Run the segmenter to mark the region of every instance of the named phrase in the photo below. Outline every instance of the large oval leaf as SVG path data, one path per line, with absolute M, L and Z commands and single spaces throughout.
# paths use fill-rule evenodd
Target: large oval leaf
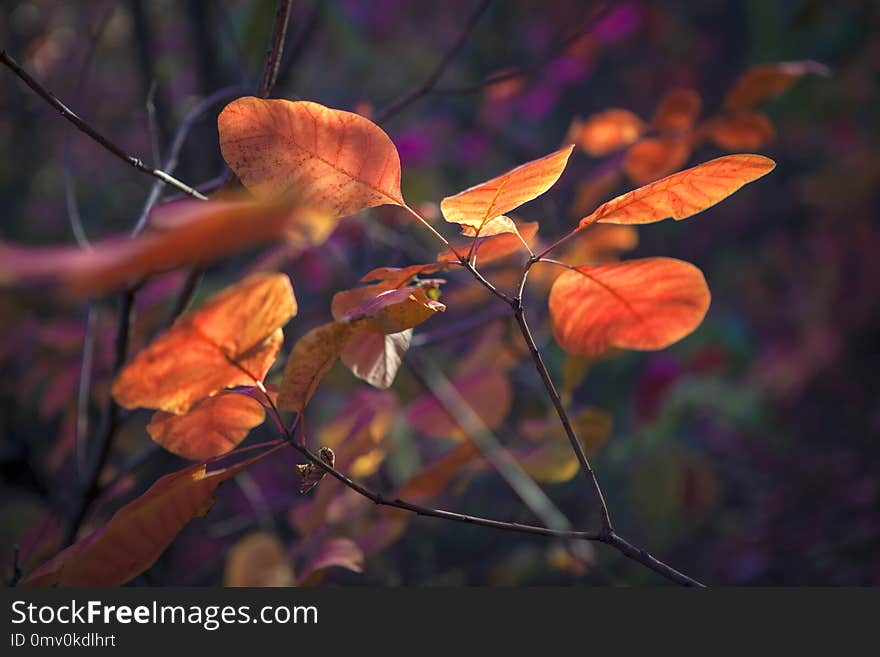
M 585 226 L 596 222 L 626 224 L 639 224 L 652 223 L 670 217 L 677 220 L 687 218 L 716 204 L 745 185 L 769 173 L 775 166 L 774 161 L 761 155 L 739 154 L 717 158 L 667 177 L 618 197 L 602 205 L 590 215 L 581 219 L 580 225 Z
M 655 350 L 664 348 L 691 333 L 701 322 L 709 306 L 710 294 L 701 271 L 692 264 L 671 258 L 648 258 L 593 266 L 581 266 L 566 272 L 556 279 L 549 295 L 550 318 L 554 336 L 562 348 L 572 354 L 597 355 L 612 347 L 640 350 Z
M 227 105 L 218 117 L 220 144 L 223 157 L 245 186 L 261 198 L 272 198 L 292 194 L 306 205 L 324 210 L 336 217 L 346 216 L 367 208 L 387 204 L 404 205 L 400 189 L 400 159 L 394 143 L 381 128 L 362 116 L 307 101 L 267 100 L 245 96 Z
M 488 181 L 472 187 L 453 196 L 444 198 L 441 203 L 441 211 L 446 221 L 472 227 L 478 234 L 487 221 L 510 211 L 546 192 L 558 180 L 566 166 L 574 145 L 570 145 L 544 157 L 524 164 Z

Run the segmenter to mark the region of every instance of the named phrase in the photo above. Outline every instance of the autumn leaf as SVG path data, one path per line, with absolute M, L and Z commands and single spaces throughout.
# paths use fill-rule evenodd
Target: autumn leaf
M 361 327 L 385 334 L 397 333 L 414 327 L 426 321 L 435 314 L 445 310 L 445 305 L 428 297 L 423 287 L 405 287 L 379 293 L 344 314 L 339 321 L 356 324 Z
M 457 377 L 452 381 L 452 385 L 474 410 L 488 429 L 493 430 L 498 428 L 509 412 L 512 404 L 513 394 L 512 387 L 506 374 L 500 367 L 488 366 Z M 414 429 L 430 437 L 464 440 L 465 436 L 454 419 L 450 417 L 445 408 L 433 395 L 426 394 L 410 404 L 405 411 L 406 419 Z
M 479 457 L 479 452 L 473 442 L 467 440 L 446 453 L 410 478 L 397 492 L 395 496 L 408 501 L 417 502 L 433 498 L 439 495 L 453 478 L 460 473 L 465 466 Z
M 398 408 L 397 397 L 390 392 L 362 390 L 350 398 L 349 402 L 328 422 L 323 425 L 317 433 L 317 443 L 336 449 L 340 465 L 353 477 L 366 477 L 375 473 L 384 458 L 386 438 Z M 361 440 L 360 433 L 365 434 L 365 438 Z
M 64 550 L 29 575 L 21 584 L 28 586 L 81 587 L 108 587 L 123 584 L 150 567 L 192 518 L 205 516 L 213 504 L 213 496 L 218 486 L 262 458 L 275 451 L 277 447 L 228 468 L 207 472 L 205 464 L 196 464 L 177 472 L 162 477 L 142 495 L 119 509 L 106 524 L 88 536 Z
M 126 365 L 113 382 L 112 393 L 117 403 L 126 408 L 152 408 L 176 414 L 184 414 L 197 402 L 224 388 L 240 385 L 251 385 L 262 380 L 277 355 L 284 337 L 280 328 L 297 313 L 297 306 L 292 287 L 286 274 L 254 274 L 216 295 L 194 312 L 181 318 Z
M 735 83 L 724 99 L 723 105 L 726 110 L 751 110 L 764 101 L 784 93 L 801 77 L 807 74 L 817 74 L 825 77 L 830 76 L 831 72 L 829 68 L 824 65 L 814 61 L 796 61 L 756 66 L 741 76 Z
M 204 265 L 227 255 L 287 236 L 304 246 L 316 245 L 326 239 L 332 227 L 323 213 L 288 202 L 188 201 L 182 207 L 163 209 L 162 230 L 146 232 L 133 239 L 120 236 L 93 243 L 90 251 L 77 247 L 30 247 L 0 243 L 0 284 L 24 284 L 47 281 L 61 284 L 70 295 L 77 298 L 106 292 L 139 282 L 149 276 L 189 265 Z
M 516 252 L 521 249 L 531 248 L 535 240 L 539 226 L 538 222 L 530 222 L 517 225 L 513 223 L 513 230 L 499 232 L 489 235 L 481 231 L 474 245 L 474 252 L 480 263 L 484 265 Z M 438 253 L 437 261 L 447 263 L 456 263 L 460 260 L 450 248 Z M 457 251 L 466 253 L 474 241 L 463 243 L 458 243 Z
M 319 577 L 328 567 L 341 567 L 354 572 L 361 573 L 364 567 L 364 554 L 360 547 L 350 539 L 342 537 L 327 540 L 303 565 L 300 577 L 301 585 L 308 586 L 317 584 Z
M 720 157 L 672 175 L 620 196 L 600 206 L 590 215 L 580 220 L 581 227 L 597 222 L 624 224 L 639 224 L 652 223 L 670 217 L 677 220 L 685 219 L 716 204 L 745 185 L 769 173 L 775 166 L 773 160 L 759 155 L 741 154 Z
M 252 532 L 237 540 L 227 552 L 223 583 L 227 587 L 289 587 L 295 584 L 294 572 L 285 548 L 280 539 L 274 534 L 266 532 Z
M 225 453 L 236 447 L 252 429 L 264 421 L 265 412 L 261 403 L 253 398 L 233 392 L 222 392 L 197 402 L 185 415 L 176 415 L 162 411 L 156 411 L 146 428 L 152 439 L 165 449 L 184 458 L 200 461 Z
M 380 389 L 385 389 L 391 386 L 412 340 L 413 331 L 411 328 L 400 332 L 388 334 L 382 334 L 369 330 L 360 330 L 351 336 L 341 354 L 342 361 L 352 372 L 355 376 Z
M 692 150 L 689 141 L 677 136 L 663 136 L 659 137 L 642 139 L 628 150 L 624 158 L 623 167 L 628 177 L 636 184 L 641 185 L 654 181 L 675 171 L 685 164 L 689 158 Z
M 447 222 L 470 226 L 478 233 L 489 220 L 504 214 L 541 195 L 553 186 L 563 172 L 573 149 L 573 145 L 569 145 L 545 157 L 526 163 L 502 175 L 468 189 L 453 196 L 444 198 L 441 202 L 441 211 Z
M 663 96 L 652 120 L 652 127 L 661 132 L 684 132 L 691 129 L 700 113 L 702 106 L 702 99 L 695 91 L 688 89 L 672 89 Z
M 549 296 L 550 319 L 554 337 L 562 348 L 571 354 L 598 355 L 611 347 L 640 350 L 655 350 L 664 348 L 688 335 L 700 324 L 709 306 L 710 294 L 702 273 L 692 264 L 669 258 L 648 258 L 593 266 L 581 266 L 563 273 L 554 283 Z
M 774 139 L 775 135 L 775 130 L 771 122 L 765 115 L 755 112 L 738 112 L 738 113 L 722 115 L 706 123 L 701 132 L 722 148 L 733 151 L 740 150 L 758 150 Z
M 278 403 L 279 408 L 303 412 L 321 380 L 342 352 L 348 339 L 356 329 L 353 324 L 341 322 L 332 322 L 313 328 L 296 342 L 286 364 L 279 392 Z
M 259 198 L 272 199 L 292 194 L 305 205 L 323 210 L 333 217 L 343 217 L 367 208 L 386 204 L 405 205 L 400 190 L 400 160 L 393 142 L 381 128 L 358 114 L 329 108 L 311 101 L 266 100 L 253 97 L 242 97 L 226 106 L 218 118 L 221 151 L 225 160 L 247 188 Z
M 644 122 L 632 112 L 624 109 L 609 109 L 593 115 L 589 117 L 580 129 L 579 133 L 575 138 L 576 143 L 589 155 L 593 157 L 601 157 L 631 144 L 640 138 L 645 129 Z
M 515 456 L 526 473 L 537 481 L 545 483 L 560 483 L 571 480 L 579 470 L 580 465 L 563 429 L 557 418 L 527 422 L 520 429 L 522 434 L 538 444 L 516 450 Z M 596 453 L 607 441 L 611 433 L 612 425 L 612 418 L 607 412 L 593 408 L 587 408 L 577 413 L 572 413 L 571 422 L 579 441 L 588 455 Z

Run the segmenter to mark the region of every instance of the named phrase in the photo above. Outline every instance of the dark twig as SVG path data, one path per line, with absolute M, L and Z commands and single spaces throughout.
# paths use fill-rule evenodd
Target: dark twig
M 44 87 L 31 76 L 4 50 L 0 54 L 0 62 L 9 68 L 26 84 L 66 119 L 104 148 L 118 158 L 138 170 L 154 177 L 174 187 L 187 195 L 206 201 L 206 197 L 196 190 L 162 170 L 150 167 L 143 162 L 139 157 L 126 154 L 122 149 L 92 127 L 71 110 L 53 94 Z
M 443 56 L 434 70 L 422 84 L 391 103 L 382 111 L 378 113 L 374 121 L 378 124 L 382 124 L 419 99 L 431 93 L 451 62 L 465 44 L 480 18 L 489 7 L 491 0 L 482 0 L 467 19 L 456 40 Z
M 120 408 L 109 395 L 94 444 L 89 445 L 89 458 L 84 476 L 62 536 L 61 547 L 66 547 L 73 543 L 90 506 L 99 492 L 99 479 L 110 452 L 111 443 L 119 422 Z M 112 373 L 114 377 L 121 369 L 127 359 L 129 342 L 129 337 L 135 290 L 130 288 L 121 294 L 119 309 L 119 316 L 115 341 L 115 353 Z
M 259 90 L 259 96 L 264 99 L 269 96 L 277 78 L 285 41 L 291 8 L 291 0 L 279 0 L 277 4 L 271 44 L 267 54 Z

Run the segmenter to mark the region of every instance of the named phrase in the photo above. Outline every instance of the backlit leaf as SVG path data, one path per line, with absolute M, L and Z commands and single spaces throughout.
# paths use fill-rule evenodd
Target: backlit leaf
M 167 450 L 184 458 L 201 461 L 228 452 L 239 444 L 253 428 L 262 423 L 265 417 L 264 407 L 256 399 L 232 392 L 222 392 L 197 402 L 185 415 L 176 415 L 162 411 L 156 411 L 146 428 L 152 439 Z
M 635 184 L 641 185 L 654 181 L 679 169 L 687 162 L 691 153 L 691 146 L 688 140 L 675 136 L 665 136 L 661 137 L 642 139 L 628 150 L 624 159 L 624 171 Z
M 397 333 L 383 334 L 368 330 L 361 330 L 352 335 L 341 354 L 342 361 L 352 372 L 355 376 L 380 389 L 388 388 L 393 383 L 403 358 L 410 345 L 413 332 L 411 328 Z
M 550 317 L 554 337 L 563 349 L 572 354 L 598 355 L 611 347 L 640 350 L 655 350 L 664 348 L 688 335 L 700 324 L 709 306 L 710 294 L 701 271 L 692 264 L 669 258 L 648 258 L 593 266 L 581 266 L 563 273 L 554 283 L 549 296 Z
M 687 218 L 716 204 L 745 185 L 769 173 L 775 166 L 773 160 L 759 155 L 741 154 L 720 157 L 672 175 L 618 197 L 602 205 L 580 222 L 581 226 L 597 222 L 627 224 L 639 224 L 652 223 L 670 217 L 677 220 Z
M 141 496 L 119 509 L 105 525 L 60 553 L 28 576 L 21 584 L 28 586 L 107 587 L 123 584 L 150 567 L 176 536 L 192 518 L 205 516 L 213 504 L 216 487 L 275 450 L 271 450 L 224 469 L 207 472 L 205 464 L 196 464 L 177 472 L 162 477 Z
M 474 252 L 480 264 L 484 265 L 521 250 L 525 251 L 527 245 L 531 246 L 534 242 L 539 226 L 538 222 L 529 222 L 514 226 L 515 230 L 511 232 L 501 232 L 487 236 L 482 230 L 476 241 Z M 438 254 L 437 258 L 438 262 L 460 262 L 453 251 L 448 249 Z M 466 242 L 459 242 L 456 248 L 460 253 L 467 254 L 473 240 Z
M 276 357 L 283 338 L 280 327 L 296 314 L 297 305 L 289 279 L 285 274 L 255 274 L 215 295 L 194 312 L 181 318 L 126 365 L 113 382 L 112 393 L 117 403 L 126 408 L 151 408 L 177 414 L 185 413 L 198 401 L 224 388 L 239 385 L 252 385 L 263 378 Z
M 765 115 L 755 112 L 738 112 L 738 113 L 719 116 L 706 124 L 702 131 L 713 141 L 722 148 L 733 151 L 740 150 L 751 151 L 758 150 L 774 139 L 775 133 L 773 125 Z
M 641 137 L 645 129 L 644 123 L 636 114 L 624 109 L 609 109 L 590 116 L 583 125 L 575 142 L 589 155 L 595 157 L 601 157 L 631 144 Z
M 573 149 L 573 144 L 542 158 L 524 164 L 502 175 L 468 189 L 453 196 L 444 198 L 441 203 L 441 211 L 447 222 L 470 226 L 478 232 L 491 219 L 504 214 L 541 195 L 553 186 L 563 172 Z
M 691 129 L 700 113 L 702 106 L 702 99 L 695 91 L 688 89 L 672 89 L 663 96 L 652 120 L 652 127 L 661 132 L 683 132 Z
M 260 198 L 274 199 L 291 193 L 305 205 L 321 209 L 334 217 L 346 216 L 367 208 L 385 204 L 405 205 L 400 190 L 400 160 L 393 142 L 381 128 L 360 115 L 330 108 L 310 101 L 265 100 L 253 97 L 243 97 L 227 105 L 217 119 L 223 157 L 247 188 Z
M 802 76 L 811 73 L 827 77 L 831 74 L 830 69 L 824 65 L 814 61 L 796 61 L 756 66 L 741 76 L 737 81 L 724 99 L 724 108 L 731 110 L 751 110 L 764 101 L 779 95 L 786 91 Z
M 279 392 L 278 404 L 280 408 L 302 412 L 317 388 L 321 380 L 342 352 L 347 341 L 357 328 L 354 324 L 339 322 L 332 322 L 313 328 L 296 342 L 286 364 Z

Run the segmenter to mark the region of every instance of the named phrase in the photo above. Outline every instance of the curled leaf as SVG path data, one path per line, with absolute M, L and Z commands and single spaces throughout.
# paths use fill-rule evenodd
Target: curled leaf
M 571 354 L 598 355 L 611 347 L 640 350 L 655 350 L 664 348 L 688 335 L 700 324 L 709 307 L 710 294 L 703 276 L 698 268 L 689 263 L 669 258 L 648 258 L 593 266 L 581 266 L 563 273 L 554 283 L 549 296 L 550 319 L 554 337 L 562 348 Z
M 769 173 L 775 166 L 774 161 L 761 155 L 741 154 L 720 157 L 672 175 L 620 196 L 602 205 L 591 214 L 581 220 L 580 225 L 584 226 L 597 222 L 625 224 L 639 224 L 652 223 L 670 217 L 677 220 L 685 219 L 716 204 L 745 185 Z
M 326 471 L 311 461 L 305 464 L 297 464 L 295 467 L 302 480 L 298 491 L 303 494 L 308 492 L 318 484 L 325 475 Z M 319 459 L 331 468 L 335 466 L 335 454 L 331 448 L 324 446 L 318 452 Z

